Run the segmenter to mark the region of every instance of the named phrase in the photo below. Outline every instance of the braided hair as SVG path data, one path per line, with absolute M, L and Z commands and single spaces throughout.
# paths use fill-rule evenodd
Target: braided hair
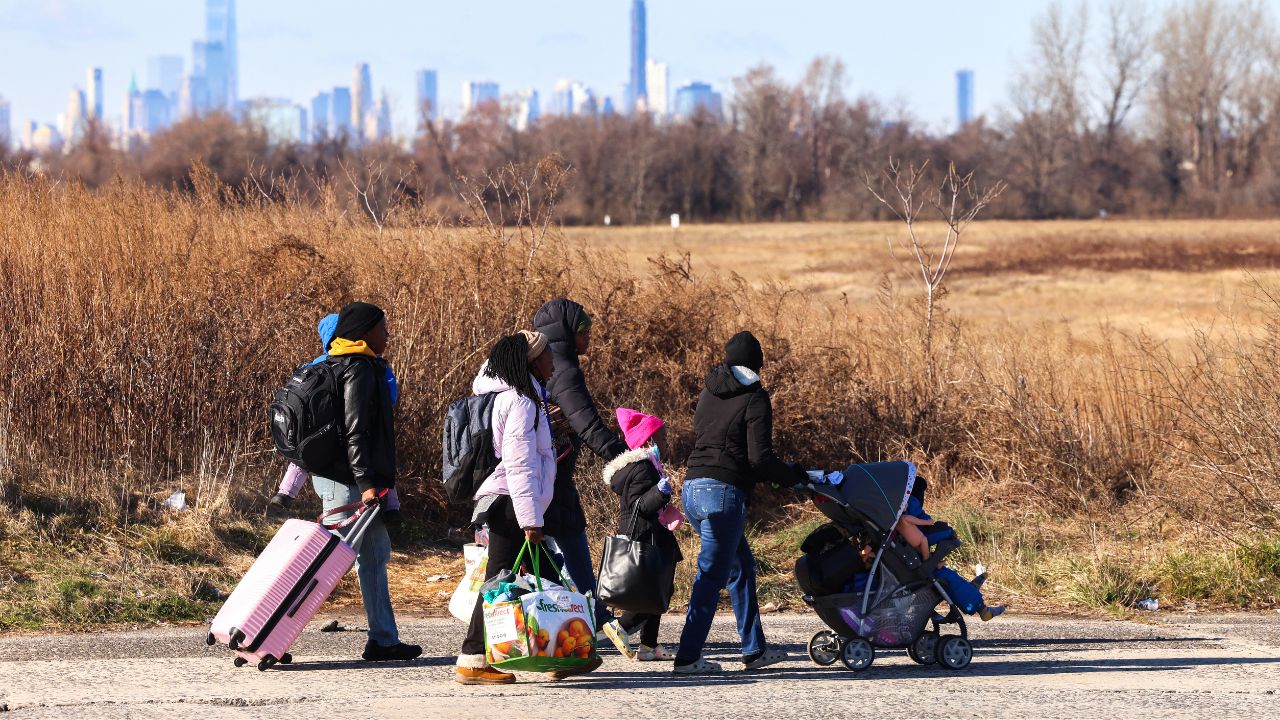
M 485 375 L 503 381 L 521 395 L 529 399 L 538 407 L 545 408 L 546 400 L 535 388 L 528 359 L 529 343 L 522 334 L 518 333 L 500 338 L 489 353 Z M 535 429 L 539 419 L 535 415 Z

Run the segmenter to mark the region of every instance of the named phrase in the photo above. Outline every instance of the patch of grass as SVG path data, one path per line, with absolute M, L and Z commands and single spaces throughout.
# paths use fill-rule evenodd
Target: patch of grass
M 216 563 L 216 559 L 207 554 L 192 547 L 174 532 L 166 529 L 161 529 L 152 534 L 145 542 L 145 546 L 150 555 L 163 562 L 181 565 L 207 565 Z
M 275 525 L 243 520 L 217 524 L 213 529 L 213 533 L 218 540 L 229 548 L 238 551 L 256 555 L 271 539 L 275 530 Z
M 1158 567 L 1161 580 L 1162 590 L 1167 597 L 1180 598 L 1193 601 L 1201 601 L 1221 598 L 1224 588 L 1233 585 L 1235 572 L 1229 557 L 1219 554 L 1198 554 L 1191 552 L 1177 552 L 1165 557 Z
M 1117 609 L 1132 607 L 1139 601 L 1153 594 L 1154 589 L 1132 566 L 1108 559 L 1071 559 L 1067 563 L 1065 596 L 1076 604 L 1093 608 Z

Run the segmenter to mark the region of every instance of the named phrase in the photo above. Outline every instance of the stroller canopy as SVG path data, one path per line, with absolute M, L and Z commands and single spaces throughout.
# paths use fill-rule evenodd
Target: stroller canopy
M 852 465 L 844 471 L 844 479 L 836 489 L 836 494 L 853 509 L 884 530 L 892 529 L 905 508 L 915 482 L 916 466 L 906 460 Z

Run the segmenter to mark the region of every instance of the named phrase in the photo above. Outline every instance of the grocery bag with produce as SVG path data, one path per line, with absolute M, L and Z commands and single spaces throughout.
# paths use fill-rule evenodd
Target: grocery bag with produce
M 541 545 L 532 545 L 526 542 L 515 562 L 515 571 L 498 574 L 483 587 L 487 660 L 491 665 L 507 670 L 537 671 L 543 672 L 585 665 L 595 654 L 595 638 L 591 623 L 592 607 L 588 597 L 541 578 L 540 562 L 554 563 Z M 531 558 L 534 571 L 530 576 L 517 574 L 526 551 Z M 564 579 L 563 572 L 556 567 L 558 576 Z

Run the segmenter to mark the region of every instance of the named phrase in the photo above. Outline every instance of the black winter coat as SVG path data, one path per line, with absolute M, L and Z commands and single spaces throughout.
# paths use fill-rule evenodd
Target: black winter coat
M 652 542 L 675 557 L 678 562 L 682 557 L 675 535 L 658 521 L 658 513 L 671 497 L 657 488 L 660 477 L 657 469 L 641 448 L 620 455 L 607 465 L 604 471 L 605 481 L 620 498 L 620 508 L 618 534 L 626 535 L 636 542 Z
M 327 362 L 333 367 L 342 395 L 343 434 L 346 447 L 346 457 L 329 468 L 318 470 L 315 474 L 349 485 L 357 485 L 362 492 L 371 488 L 390 488 L 395 486 L 396 461 L 392 403 L 386 376 L 386 361 L 358 354 L 330 358 Z
M 774 451 L 772 444 L 772 412 L 770 396 L 758 381 L 745 385 L 736 378 L 729 366 L 721 364 L 710 371 L 696 408 L 694 423 L 695 441 L 687 465 L 687 479 L 708 477 L 733 485 L 750 495 L 757 481 L 791 484 L 807 480 L 803 469 L 783 462 Z
M 583 310 L 582 306 L 564 298 L 557 298 L 547 303 L 538 310 L 533 319 L 535 329 L 547 336 L 554 359 L 554 372 L 546 387 L 552 403 L 558 406 L 572 429 L 572 450 L 558 463 L 554 495 L 545 516 L 544 532 L 552 536 L 582 532 L 586 524 L 578 491 L 573 477 L 579 452 L 584 444 L 604 460 L 610 461 L 627 450 L 626 446 L 604 422 L 586 385 L 576 350 L 575 329 Z

